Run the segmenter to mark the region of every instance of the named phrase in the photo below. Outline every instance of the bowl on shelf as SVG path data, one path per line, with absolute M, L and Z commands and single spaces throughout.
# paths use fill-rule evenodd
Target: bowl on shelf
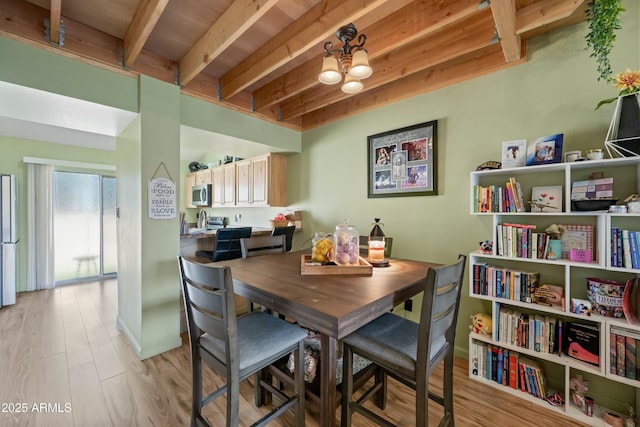
M 585 199 L 583 200 L 572 200 L 572 204 L 574 209 L 578 211 L 585 211 L 608 210 L 610 205 L 614 205 L 619 199 Z

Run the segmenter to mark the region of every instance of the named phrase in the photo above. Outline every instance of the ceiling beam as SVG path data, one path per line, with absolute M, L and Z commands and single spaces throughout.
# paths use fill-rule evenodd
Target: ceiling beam
M 446 28 L 426 38 L 419 40 L 371 61 L 371 66 L 376 70 L 372 76 L 363 81 L 365 92 L 395 80 L 451 60 L 459 56 L 478 50 L 495 43 L 495 36 L 494 24 L 491 14 L 488 10 L 479 15 L 461 21 L 457 24 Z M 355 95 L 342 93 L 339 84 L 331 86 L 320 85 L 282 103 L 281 107 L 283 120 L 287 120 L 310 112 Z
M 321 42 L 340 27 L 346 25 L 390 0 L 321 0 L 318 4 L 266 43 L 224 75 L 220 77 L 222 99 L 227 100 L 257 81 Z
M 123 43 L 124 53 L 124 59 L 123 63 L 126 68 L 132 67 L 151 33 L 155 27 L 169 0 L 141 0 L 125 35 Z
M 361 31 L 367 35 L 367 47 L 370 61 L 398 47 L 428 35 L 444 27 L 478 12 L 480 8 L 477 1 L 461 0 L 448 0 L 439 2 L 427 1 L 419 1 L 411 3 Z M 321 55 L 308 61 L 276 79 L 259 88 L 254 91 L 254 109 L 259 110 L 270 107 L 318 84 L 318 76 L 321 64 Z
M 520 64 L 525 61 L 525 54 L 521 55 L 521 59 L 510 63 L 506 63 L 501 48 L 497 43 L 493 45 L 451 61 L 395 81 L 389 84 L 375 89 L 360 96 L 353 97 L 303 116 L 302 121 L 302 129 L 307 130 L 332 122 L 346 118 L 357 112 L 365 112 L 436 90 Z
M 516 34 L 521 34 L 568 17 L 572 15 L 586 0 L 543 0 L 518 10 L 516 14 Z
M 200 72 L 243 34 L 266 13 L 277 4 L 279 0 L 235 0 L 205 34 L 180 61 L 180 82 L 182 86 L 186 85 Z
M 50 42 L 59 46 L 60 42 L 61 15 L 61 0 L 50 0 L 50 19 L 49 34 Z
M 515 0 L 491 0 L 491 10 L 495 21 L 496 27 L 506 61 L 509 62 L 519 59 L 521 51 L 521 39 L 520 35 L 516 34 L 516 7 Z

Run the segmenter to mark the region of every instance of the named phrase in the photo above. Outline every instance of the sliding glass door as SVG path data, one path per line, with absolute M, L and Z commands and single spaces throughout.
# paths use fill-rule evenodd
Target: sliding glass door
M 116 185 L 115 178 L 97 174 L 56 171 L 54 177 L 53 203 L 54 207 L 54 227 L 55 279 L 57 284 L 94 280 L 106 276 L 114 276 L 117 270 L 116 260 L 117 256 L 115 206 L 116 201 L 115 192 Z

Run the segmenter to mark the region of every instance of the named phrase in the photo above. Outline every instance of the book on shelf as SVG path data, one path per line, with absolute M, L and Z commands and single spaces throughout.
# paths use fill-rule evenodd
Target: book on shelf
M 617 353 L 616 358 L 617 374 L 620 376 L 625 377 L 626 375 L 625 350 L 625 346 L 626 340 L 624 335 L 617 335 L 616 340 L 616 351 Z
M 638 269 L 640 268 L 640 249 L 638 245 L 640 242 L 638 235 L 640 232 L 633 231 L 629 231 L 629 243 L 631 255 L 631 268 Z
M 636 378 L 636 340 L 632 337 L 627 336 L 625 339 L 625 373 L 627 378 L 635 380 Z
M 640 379 L 639 371 L 640 369 L 637 362 L 638 350 L 640 347 L 640 332 L 616 326 L 612 326 L 610 332 L 609 352 L 610 356 L 610 373 L 620 376 L 635 380 Z
M 617 334 L 612 331 L 610 332 L 609 349 L 610 373 L 617 375 Z
M 564 353 L 571 357 L 584 362 L 598 366 L 600 362 L 599 343 L 600 332 L 599 328 L 593 325 L 571 322 L 565 323 L 564 349 Z M 624 355 L 624 345 L 622 351 Z

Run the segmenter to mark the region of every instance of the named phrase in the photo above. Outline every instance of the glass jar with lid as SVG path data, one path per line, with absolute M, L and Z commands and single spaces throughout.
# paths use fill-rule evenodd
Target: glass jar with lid
M 318 263 L 325 264 L 333 261 L 334 255 L 334 242 L 333 237 L 330 233 L 316 232 L 312 240 L 312 261 Z
M 334 262 L 339 265 L 359 265 L 359 233 L 355 227 L 344 222 L 346 223 L 337 225 L 334 235 L 335 258 Z

